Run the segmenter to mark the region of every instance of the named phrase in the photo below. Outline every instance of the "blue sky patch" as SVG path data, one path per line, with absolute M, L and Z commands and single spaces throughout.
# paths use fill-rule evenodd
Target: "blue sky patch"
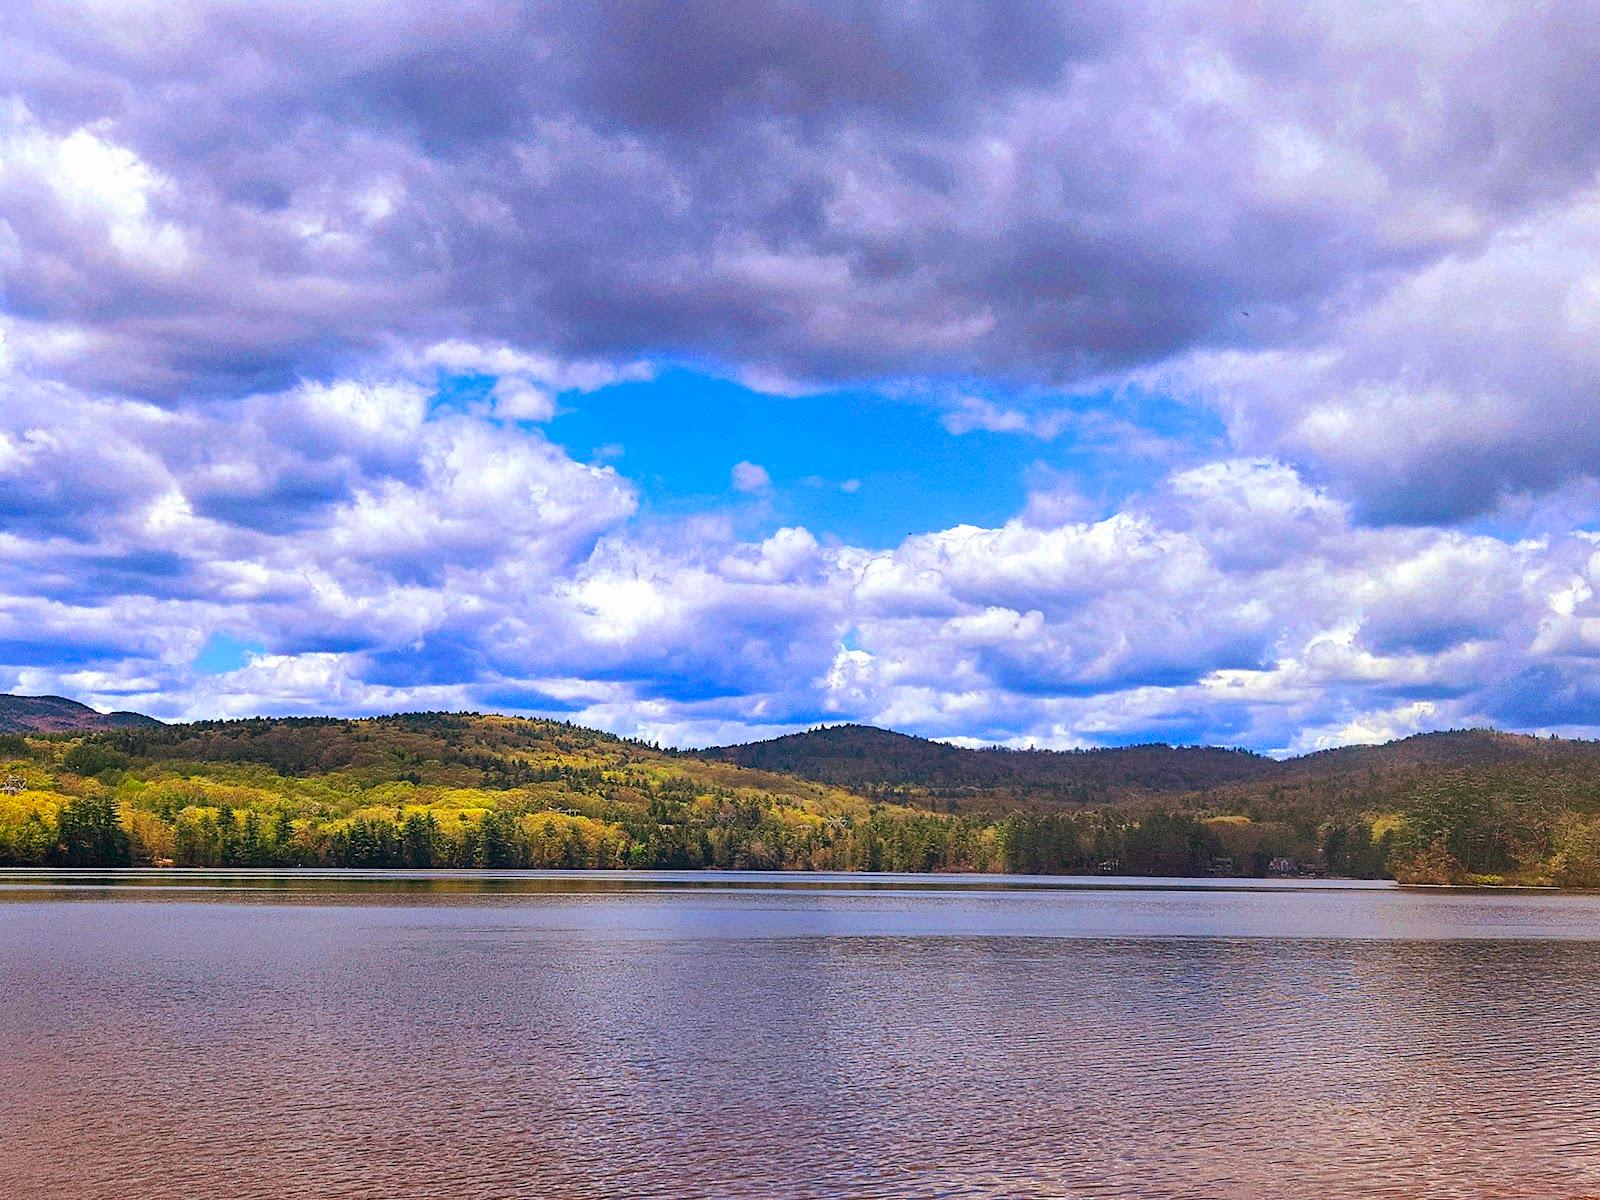
M 217 631 L 210 636 L 192 663 L 195 673 L 202 675 L 221 675 L 246 667 L 254 656 L 265 653 L 266 647 L 260 642 L 240 638 L 224 631 Z

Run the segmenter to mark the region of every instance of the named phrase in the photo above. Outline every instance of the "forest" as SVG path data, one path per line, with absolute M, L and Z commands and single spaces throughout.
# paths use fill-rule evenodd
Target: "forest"
M 1558 755 L 1541 746 L 1443 755 L 1411 748 L 1382 759 L 1359 755 L 1290 770 L 1256 768 L 1242 759 L 1203 759 L 1201 785 L 1184 791 L 1170 761 L 1147 753 L 1133 762 L 1157 762 L 1157 773 L 1091 763 L 1115 787 L 1069 782 L 1054 793 L 1032 765 L 1026 803 L 973 788 L 974 772 L 964 766 L 959 786 L 872 785 L 870 768 L 857 766 L 851 787 L 730 762 L 726 755 L 673 752 L 561 723 L 463 714 L 418 714 L 360 720 L 289 718 L 123 728 L 93 733 L 0 734 L 0 866 L 50 866 L 771 869 L 926 872 L 951 871 L 1175 876 L 1313 874 L 1410 882 L 1600 886 L 1600 778 L 1587 751 Z

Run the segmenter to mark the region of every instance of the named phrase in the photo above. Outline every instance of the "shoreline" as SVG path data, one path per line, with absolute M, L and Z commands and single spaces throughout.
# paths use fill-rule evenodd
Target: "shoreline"
M 693 884 L 699 881 L 754 885 L 773 884 L 871 885 L 935 889 L 1130 890 L 1293 892 L 1297 891 L 1372 892 L 1412 891 L 1482 893 L 1594 894 L 1597 889 L 1567 888 L 1552 884 L 1512 883 L 1441 883 L 1321 877 L 1044 875 L 991 872 L 882 872 L 700 868 L 678 869 L 612 868 L 379 868 L 327 866 L 228 866 L 139 865 L 110 867 L 0 866 L 0 887 L 9 879 L 99 879 L 193 880 L 237 878 L 417 882 L 612 881 L 624 884 Z

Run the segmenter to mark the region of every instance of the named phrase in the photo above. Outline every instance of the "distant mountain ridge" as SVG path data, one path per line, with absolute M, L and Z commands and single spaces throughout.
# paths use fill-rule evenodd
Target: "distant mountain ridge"
M 1063 799 L 1090 799 L 1114 791 L 1184 792 L 1267 777 L 1280 769 L 1276 761 L 1249 751 L 1214 747 L 1176 747 L 1160 744 L 1078 751 L 968 749 L 870 726 L 842 724 L 738 746 L 716 747 L 700 752 L 703 757 L 804 777 L 839 786 L 859 788 L 907 787 L 959 793 L 975 791 L 1028 792 L 1043 788 L 1064 789 Z
M 970 749 L 867 725 L 841 724 L 744 744 L 664 752 L 671 757 L 747 769 L 855 792 L 881 801 L 980 811 L 1153 802 L 1197 806 L 1273 807 L 1289 795 L 1315 806 L 1345 808 L 1455 772 L 1534 774 L 1572 787 L 1600 789 L 1600 742 L 1546 738 L 1482 729 L 1427 732 L 1380 745 L 1347 746 L 1280 760 L 1243 749 L 1156 743 L 1080 750 Z M 0 733 L 89 733 L 149 730 L 168 752 L 199 761 L 245 756 L 293 773 L 338 769 L 353 751 L 347 721 L 335 718 L 289 718 L 169 725 L 134 712 L 102 713 L 65 697 L 0 695 Z M 619 743 L 612 735 L 562 724 L 560 738 Z M 400 714 L 379 720 L 400 726 L 437 720 L 440 714 Z
M 848 788 L 891 794 L 902 793 L 964 801 L 1101 803 L 1114 799 L 1179 795 L 1278 783 L 1287 786 L 1380 773 L 1500 766 L 1547 762 L 1600 764 L 1600 742 L 1547 739 L 1483 729 L 1423 733 L 1381 745 L 1348 746 L 1280 761 L 1242 749 L 1154 744 L 1072 751 L 968 749 L 868 726 L 850 724 L 826 727 L 749 744 L 707 748 L 699 756 Z
M 28 696 L 0 694 L 0 733 L 31 733 L 86 732 L 160 725 L 156 719 L 138 713 L 121 711 L 109 713 L 102 713 L 76 701 L 56 695 Z

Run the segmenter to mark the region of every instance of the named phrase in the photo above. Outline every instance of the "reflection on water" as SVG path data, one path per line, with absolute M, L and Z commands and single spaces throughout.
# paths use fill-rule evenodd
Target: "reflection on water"
M 482 1197 L 721 1196 L 1576 1197 L 1600 1191 L 1600 899 L 1584 896 L 1339 889 L 1092 889 L 918 880 L 803 879 L 580 877 L 437 881 L 191 877 L 180 890 L 12 875 L 0 901 L 0 1195 L 9 1197 Z

